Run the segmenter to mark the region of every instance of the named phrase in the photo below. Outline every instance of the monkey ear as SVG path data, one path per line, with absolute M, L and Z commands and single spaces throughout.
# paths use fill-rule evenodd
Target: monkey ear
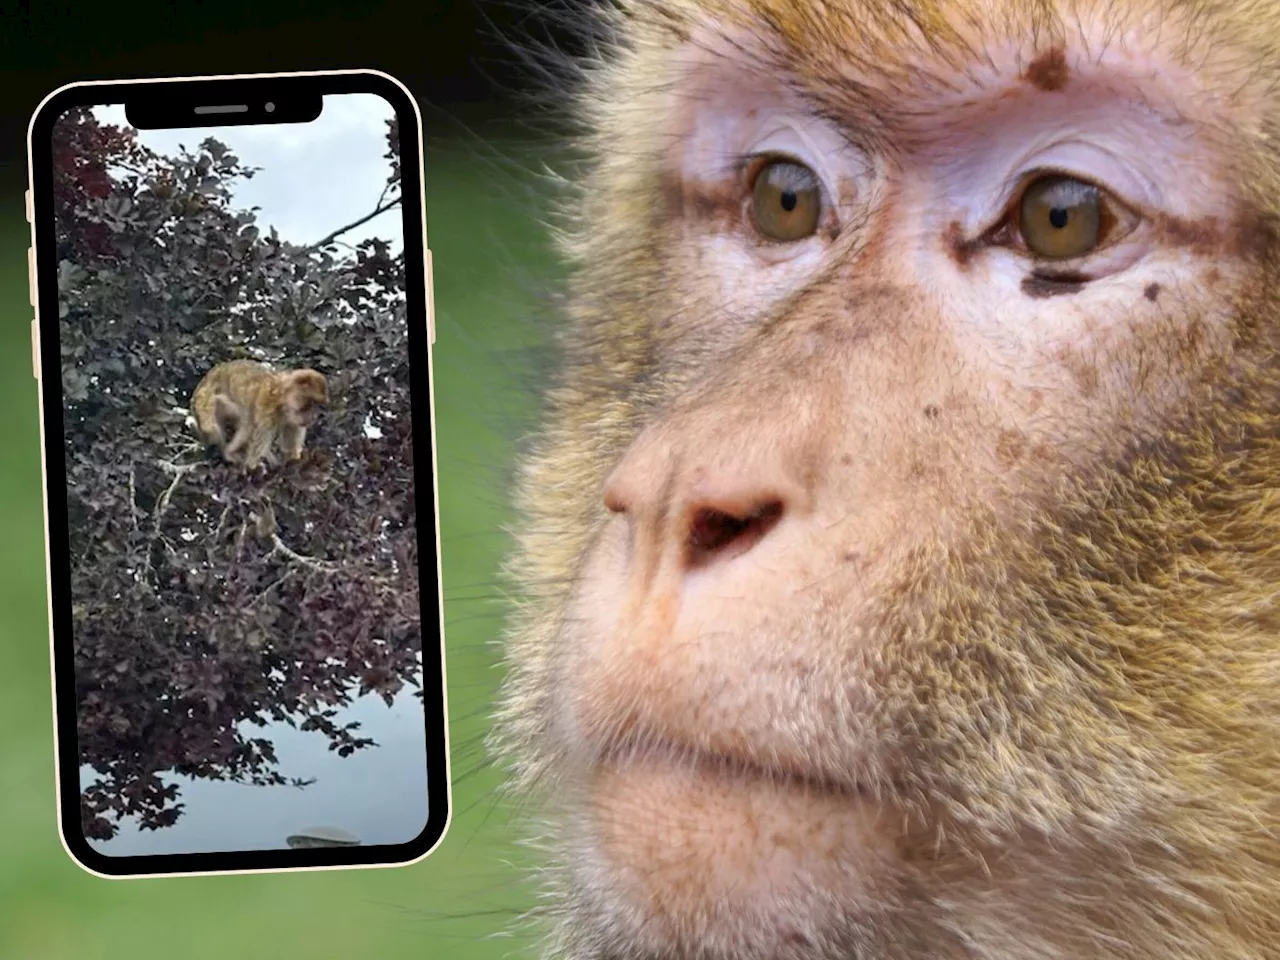
M 305 373 L 305 378 L 314 393 L 327 402 L 329 394 L 329 381 L 324 375 L 317 371 L 308 369 Z

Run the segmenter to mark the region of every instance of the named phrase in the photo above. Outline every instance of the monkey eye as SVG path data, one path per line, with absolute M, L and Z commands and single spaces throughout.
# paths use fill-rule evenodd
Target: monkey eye
M 1021 190 L 1007 216 L 1006 225 L 1014 227 L 1018 240 L 1030 253 L 1043 260 L 1065 260 L 1086 256 L 1117 240 L 1136 225 L 1137 217 L 1107 191 L 1085 180 L 1058 174 L 1041 174 L 1030 179 Z
M 822 210 L 821 188 L 816 174 L 809 168 L 793 160 L 772 157 L 758 160 L 751 181 L 751 216 L 753 224 L 759 233 L 767 239 L 784 243 L 791 243 L 807 238 L 816 232 Z

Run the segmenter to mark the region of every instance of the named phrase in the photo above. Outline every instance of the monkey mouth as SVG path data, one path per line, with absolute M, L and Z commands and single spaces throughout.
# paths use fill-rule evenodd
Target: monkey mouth
M 586 779 L 582 806 L 572 806 L 580 831 L 575 842 L 590 855 L 573 859 L 596 864 L 575 873 L 584 894 L 623 904 L 660 936 L 679 938 L 698 926 L 734 937 L 744 929 L 732 917 L 751 917 L 752 941 L 717 956 L 777 956 L 770 943 L 797 945 L 792 930 L 818 930 L 839 920 L 829 912 L 829 897 L 851 884 L 873 901 L 875 880 L 897 860 L 898 810 L 859 782 L 815 773 L 812 766 L 774 762 L 773 753 L 756 744 L 717 750 L 655 737 L 621 740 L 599 754 Z
M 843 796 L 860 800 L 882 801 L 896 789 L 892 782 L 868 782 L 846 777 L 836 777 L 774 757 L 768 762 L 761 762 L 750 750 L 732 751 L 691 745 L 660 736 L 634 735 L 606 745 L 598 753 L 593 764 L 597 771 L 623 770 L 639 766 L 654 766 L 678 769 L 719 781 L 763 783 L 780 788 L 836 797 Z

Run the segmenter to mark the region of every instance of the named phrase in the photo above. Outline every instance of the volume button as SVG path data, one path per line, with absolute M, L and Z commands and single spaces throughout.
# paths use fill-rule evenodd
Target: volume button
M 37 381 L 40 379 L 40 366 L 39 333 L 38 324 L 37 320 L 33 319 L 31 324 L 32 338 L 32 365 L 33 375 Z
M 427 305 L 427 320 L 430 344 L 434 345 L 436 338 L 436 329 L 434 311 L 434 286 L 432 266 L 432 254 L 429 248 L 425 251 L 425 272 Z
M 24 194 L 25 211 L 26 219 L 29 224 L 33 224 L 34 211 L 31 190 L 27 189 Z
M 31 306 L 36 307 L 36 276 L 34 254 L 34 248 L 29 246 L 27 255 L 29 270 L 29 301 Z

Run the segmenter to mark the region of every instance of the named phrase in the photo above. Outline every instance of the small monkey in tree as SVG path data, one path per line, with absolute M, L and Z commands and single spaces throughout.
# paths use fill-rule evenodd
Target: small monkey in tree
M 274 450 L 278 446 L 288 461 L 300 459 L 308 428 L 313 426 L 328 398 L 327 381 L 323 374 L 311 369 L 277 371 L 257 361 L 235 360 L 219 364 L 207 373 L 193 393 L 191 407 L 197 431 L 205 443 L 219 447 L 224 459 L 252 471 L 265 461 L 275 462 Z
M 521 524 L 510 570 L 525 596 L 509 628 L 508 670 L 496 741 L 522 788 L 540 795 L 554 956 L 574 960 L 1273 960 L 1280 957 L 1280 103 L 1280 6 L 1243 0 L 1092 2 L 1045 0 L 615 0 L 578 102 L 586 160 L 563 235 L 571 270 L 562 367 L 516 493 Z

